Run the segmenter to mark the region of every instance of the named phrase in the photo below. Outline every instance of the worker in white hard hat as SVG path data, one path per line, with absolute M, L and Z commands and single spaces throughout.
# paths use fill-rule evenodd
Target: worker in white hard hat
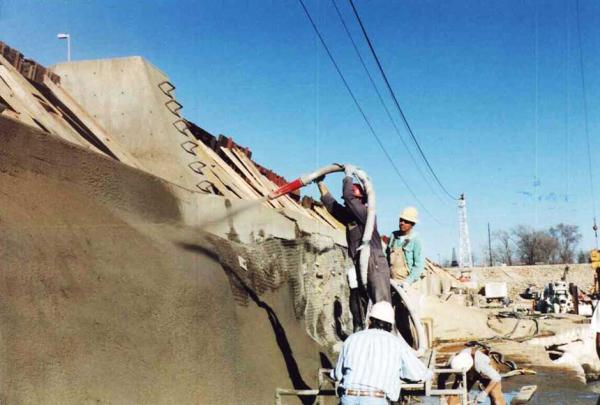
M 460 351 L 450 359 L 449 366 L 452 369 L 467 373 L 467 391 L 470 391 L 474 384 L 479 380 L 485 388 L 476 396 L 474 404 L 484 403 L 489 396 L 491 405 L 504 405 L 506 404 L 501 387 L 501 376 L 492 363 L 488 349 L 473 347 L 469 347 Z M 447 405 L 459 405 L 461 402 L 459 396 L 450 396 L 447 401 Z M 462 378 L 455 378 L 453 388 L 457 389 Z M 439 384 L 445 384 L 445 380 L 439 380 Z
M 401 379 L 407 379 L 413 381 L 429 381 L 432 377 L 432 373 L 418 358 L 413 350 L 405 341 L 391 333 L 395 319 L 394 309 L 388 301 L 380 301 L 373 306 L 369 314 L 368 323 L 368 329 L 354 333 L 345 340 L 335 368 L 332 372 L 332 378 L 338 382 L 338 393 L 341 398 L 341 405 L 376 404 L 388 404 L 392 401 L 397 401 L 400 395 Z
M 393 232 L 389 239 L 386 253 L 390 267 L 391 278 L 400 282 L 406 283 L 410 285 L 419 280 L 424 268 L 424 260 L 421 240 L 413 229 L 419 220 L 417 208 L 409 206 L 403 209 L 399 216 L 399 229 Z

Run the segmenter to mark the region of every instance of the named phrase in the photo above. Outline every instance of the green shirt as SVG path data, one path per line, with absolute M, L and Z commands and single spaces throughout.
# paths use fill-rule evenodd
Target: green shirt
M 389 262 L 391 251 L 395 249 L 403 249 L 408 268 L 409 274 L 406 280 L 409 284 L 416 282 L 420 277 L 424 269 L 424 258 L 422 252 L 422 244 L 417 234 L 413 231 L 407 235 L 402 236 L 399 231 L 394 231 L 390 237 L 386 253 Z M 405 242 L 407 238 L 409 242 Z

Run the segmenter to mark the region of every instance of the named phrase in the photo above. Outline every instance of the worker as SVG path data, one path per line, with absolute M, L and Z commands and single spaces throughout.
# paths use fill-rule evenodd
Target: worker
M 353 334 L 344 342 L 335 368 L 332 372 L 331 377 L 338 382 L 338 394 L 341 398 L 341 405 L 378 404 L 388 404 L 392 401 L 397 401 L 400 395 L 401 383 L 401 378 L 413 381 L 429 381 L 432 377 L 432 373 L 418 358 L 413 350 L 400 338 L 391 333 L 394 322 L 394 311 L 390 303 L 386 301 L 380 301 L 372 307 L 368 322 L 368 329 Z
M 458 370 L 463 370 L 467 372 L 467 391 L 470 391 L 474 384 L 479 380 L 485 387 L 476 397 L 474 403 L 483 403 L 489 395 L 492 405 L 505 405 L 506 403 L 501 388 L 501 377 L 499 373 L 492 364 L 492 361 L 485 349 L 481 349 L 474 347 L 468 347 L 456 354 L 450 361 L 450 368 Z M 447 405 L 456 405 L 460 404 L 460 399 L 456 396 L 452 396 L 448 398 Z M 453 389 L 457 389 L 461 379 L 455 378 Z
M 424 269 L 424 260 L 422 250 L 422 244 L 419 237 L 413 228 L 418 222 L 418 212 L 416 208 L 410 206 L 403 209 L 399 216 L 399 229 L 393 232 L 390 237 L 386 252 L 392 279 L 411 285 L 419 279 Z
M 360 270 L 360 248 L 367 218 L 366 194 L 361 185 L 353 183 L 353 174 L 356 168 L 350 165 L 345 165 L 345 176 L 343 180 L 343 195 L 344 205 L 339 204 L 329 191 L 323 182 L 323 177 L 317 178 L 316 180 L 321 196 L 321 200 L 329 213 L 346 227 L 346 236 L 349 256 L 354 263 L 357 274 L 363 274 Z M 359 280 L 359 284 L 367 287 L 368 295 L 372 302 L 376 303 L 383 300 L 391 303 L 390 278 L 390 270 L 382 246 L 380 235 L 375 225 L 370 241 L 370 254 L 367 272 L 367 280 Z M 351 311 L 352 309 L 352 294 L 358 298 L 360 292 L 356 289 L 351 292 Z M 356 313 L 352 312 L 353 318 Z

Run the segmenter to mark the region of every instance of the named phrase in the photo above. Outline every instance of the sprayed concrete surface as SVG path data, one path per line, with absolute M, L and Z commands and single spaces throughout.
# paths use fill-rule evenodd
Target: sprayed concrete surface
M 179 204 L 171 186 L 161 180 L 8 119 L 0 118 L 0 403 L 105 404 L 271 403 L 275 387 L 315 387 L 316 369 L 332 360 L 323 350 L 335 340 L 332 304 L 310 298 L 323 290 L 332 291 L 338 288 L 342 301 L 347 303 L 339 273 L 327 270 L 312 278 L 312 268 L 332 268 L 332 263 L 347 260 L 336 246 L 322 247 L 327 264 L 315 255 L 320 248 L 308 240 L 281 242 L 264 237 L 251 245 L 245 245 L 184 225 Z M 280 256 L 290 248 L 299 254 L 298 262 L 281 264 L 281 258 L 268 249 L 276 245 Z M 239 252 L 224 260 L 223 250 Z M 300 274 L 288 274 L 297 266 Z

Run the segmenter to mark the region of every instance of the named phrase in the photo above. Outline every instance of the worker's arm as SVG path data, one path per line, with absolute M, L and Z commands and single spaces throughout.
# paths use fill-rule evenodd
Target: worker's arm
M 391 259 L 390 257 L 391 253 L 391 249 L 395 241 L 394 234 L 395 233 L 392 233 L 389 238 L 389 240 L 386 247 L 385 253 L 388 264 L 389 265 L 391 265 Z
M 318 188 L 321 195 L 322 196 L 323 196 L 330 193 L 328 189 L 322 180 L 321 180 L 317 182 L 317 184 Z
M 336 366 L 331 372 L 330 376 L 331 378 L 339 383 L 341 380 L 343 376 L 343 367 L 345 355 L 345 344 L 341 349 Z
M 352 187 L 353 183 L 353 178 L 350 176 L 345 176 L 343 180 L 343 198 L 347 207 L 352 213 L 357 221 L 363 224 L 367 223 L 366 222 L 367 216 L 367 207 L 362 202 L 359 198 L 355 197 L 353 191 Z
M 335 199 L 331 194 L 326 186 L 322 181 L 318 181 L 317 185 L 321 195 L 321 201 L 329 213 L 338 221 L 345 225 L 349 222 L 347 218 L 347 214 L 345 208 L 335 200 Z
M 409 263 L 410 268 L 409 275 L 406 280 L 407 283 L 412 284 L 420 279 L 420 277 L 424 270 L 424 260 L 421 241 L 418 239 L 413 239 L 413 263 Z

